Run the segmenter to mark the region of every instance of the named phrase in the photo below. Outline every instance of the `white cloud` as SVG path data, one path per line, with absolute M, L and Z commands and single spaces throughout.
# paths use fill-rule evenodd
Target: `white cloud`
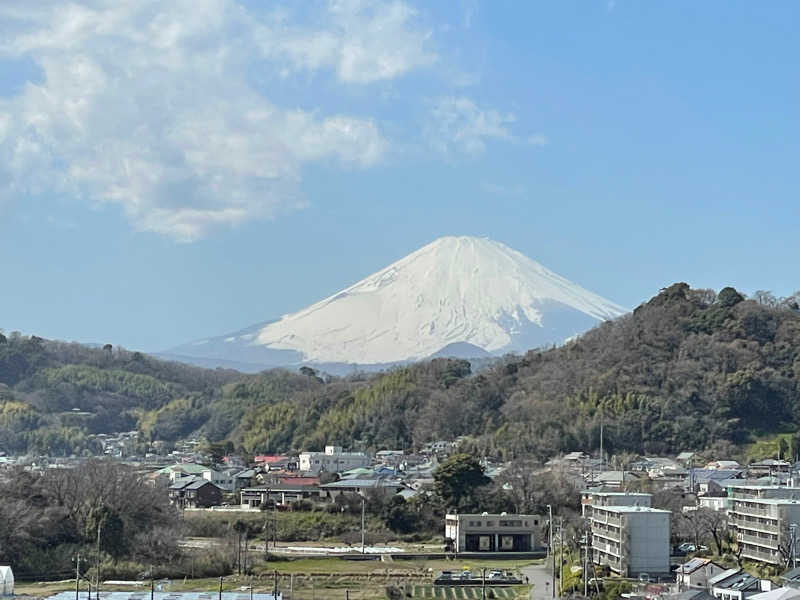
M 498 140 L 513 141 L 515 138 L 509 127 L 516 119 L 513 113 L 501 113 L 493 109 L 480 107 L 467 97 L 446 97 L 438 100 L 430 111 L 426 134 L 429 141 L 435 149 L 446 155 L 464 154 L 474 156 L 484 152 L 488 140 Z
M 411 6 L 399 1 L 380 2 L 373 0 L 329 0 L 317 11 L 322 15 L 314 26 L 290 26 L 283 15 L 277 15 L 271 24 L 264 25 L 259 31 L 258 39 L 266 56 L 285 56 L 295 68 L 309 70 L 325 68 L 334 70 L 339 80 L 348 83 L 366 84 L 398 77 L 415 68 L 428 66 L 436 62 L 437 56 L 428 46 L 430 32 L 415 28 L 413 24 L 417 13 Z
M 0 100 L 0 193 L 11 198 L 57 192 L 120 206 L 135 228 L 164 234 L 185 242 L 198 239 L 216 228 L 274 216 L 304 204 L 297 187 L 304 164 L 325 159 L 356 168 L 370 167 L 382 159 L 388 145 L 372 118 L 280 108 L 249 86 L 247 72 L 263 44 L 264 27 L 232 0 L 187 0 L 122 2 L 118 0 L 87 0 L 81 4 L 43 1 L 0 7 L 0 57 L 32 59 L 42 72 L 41 83 L 28 83 L 16 97 Z M 396 76 L 433 58 L 421 50 L 424 37 L 405 28 L 412 16 L 401 2 L 387 5 L 334 3 L 329 10 L 364 30 L 337 28 L 332 34 L 336 70 L 343 81 L 363 82 Z M 319 68 L 330 64 L 327 60 L 309 58 L 303 68 Z M 391 45 L 406 42 L 412 46 L 392 54 Z

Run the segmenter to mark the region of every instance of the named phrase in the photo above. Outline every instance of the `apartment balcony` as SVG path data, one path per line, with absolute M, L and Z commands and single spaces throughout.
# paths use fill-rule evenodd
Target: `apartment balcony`
M 609 544 L 602 541 L 598 541 L 593 539 L 592 544 L 593 553 L 598 552 L 603 553 L 617 557 L 621 557 L 621 547 L 617 544 Z
M 731 520 L 730 525 L 738 530 L 748 530 L 764 532 L 772 534 L 779 534 L 781 531 L 777 524 L 767 523 L 763 523 L 753 520 L 746 520 L 741 518 L 737 518 L 734 516 Z
M 777 537 L 753 535 L 739 531 L 736 536 L 738 542 L 741 542 L 753 544 L 777 550 L 779 544 Z
M 592 535 L 612 540 L 616 542 L 620 542 L 624 537 L 619 530 L 615 530 L 607 528 L 596 527 L 592 527 Z
M 734 501 L 733 506 L 730 512 L 737 514 L 771 518 L 775 520 L 776 516 L 775 513 L 769 509 L 747 506 L 741 503 Z
M 772 554 L 773 553 L 756 550 L 750 547 L 744 547 L 740 556 L 744 559 L 749 559 L 776 565 L 784 564 L 780 553 Z
M 617 527 L 621 527 L 621 520 L 619 516 L 608 513 L 602 511 L 602 509 L 597 508 L 593 511 L 591 519 L 593 524 L 597 523 L 611 525 Z

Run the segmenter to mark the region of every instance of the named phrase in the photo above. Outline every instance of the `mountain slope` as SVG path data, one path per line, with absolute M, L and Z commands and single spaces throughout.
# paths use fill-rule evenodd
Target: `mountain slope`
M 296 313 L 233 334 L 182 346 L 168 352 L 174 355 L 212 357 L 273 365 L 282 360 L 296 362 L 369 364 L 414 361 L 430 356 L 453 344 L 468 344 L 493 354 L 524 350 L 558 342 L 625 313 L 625 309 L 571 282 L 505 245 L 485 238 L 463 237 L 440 238 L 361 281 Z

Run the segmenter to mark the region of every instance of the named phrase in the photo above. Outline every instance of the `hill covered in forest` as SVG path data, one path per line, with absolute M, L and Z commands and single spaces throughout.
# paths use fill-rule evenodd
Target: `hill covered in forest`
M 305 368 L 298 372 L 276 370 L 250 375 L 222 369 L 210 370 L 160 360 L 108 346 L 97 349 L 14 334 L 0 337 L 0 449 L 9 453 L 35 452 L 60 454 L 93 451 L 89 434 L 139 429 L 147 440 L 173 441 L 198 434 L 212 441 L 229 440 L 246 453 L 317 449 L 328 443 L 376 449 L 414 447 L 431 440 L 469 436 L 466 444 L 475 450 L 507 458 L 530 456 L 543 459 L 566 450 L 597 448 L 602 420 L 608 452 L 662 453 L 713 447 L 725 453 L 761 434 L 797 431 L 800 424 L 800 315 L 796 296 L 778 301 L 764 292 L 749 301 L 730 287 L 716 293 L 679 283 L 667 288 L 626 316 L 602 324 L 564 346 L 530 351 L 523 356 L 508 356 L 475 374 L 467 360 L 433 359 L 381 373 L 335 378 Z

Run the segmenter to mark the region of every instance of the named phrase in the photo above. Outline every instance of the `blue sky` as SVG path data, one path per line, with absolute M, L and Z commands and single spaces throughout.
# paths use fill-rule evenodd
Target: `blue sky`
M 0 6 L 0 328 L 62 339 L 115 344 L 151 351 L 230 331 L 296 310 L 344 287 L 442 235 L 486 235 L 521 251 L 549 268 L 618 303 L 633 307 L 677 280 L 715 289 L 730 284 L 747 293 L 764 288 L 783 296 L 800 288 L 797 162 L 800 148 L 798 42 L 792 27 L 800 16 L 797 3 L 707 2 L 387 2 L 363 0 L 287 4 L 226 0 L 41 2 Z

